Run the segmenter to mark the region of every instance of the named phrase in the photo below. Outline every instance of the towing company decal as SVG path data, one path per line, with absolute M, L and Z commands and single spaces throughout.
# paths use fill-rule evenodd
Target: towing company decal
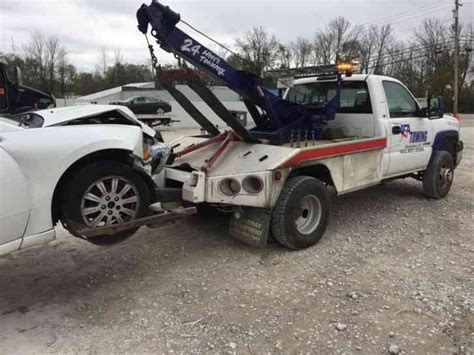
M 424 146 L 428 140 L 428 131 L 411 131 L 411 126 L 408 124 L 402 124 L 401 127 L 401 148 L 400 153 L 404 154 L 416 152 L 424 152 Z
M 224 66 L 220 57 L 211 51 L 204 48 L 199 44 L 196 44 L 191 38 L 186 38 L 180 48 L 181 51 L 191 56 L 202 65 L 208 68 L 212 72 L 214 72 L 217 76 L 221 77 L 225 77 L 226 70 Z

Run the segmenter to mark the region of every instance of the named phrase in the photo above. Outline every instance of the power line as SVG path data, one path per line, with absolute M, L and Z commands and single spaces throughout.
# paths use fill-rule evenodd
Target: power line
M 379 67 L 383 67 L 400 63 L 414 60 L 430 56 L 428 55 L 424 54 L 419 56 L 409 58 L 392 61 L 388 63 L 384 63 L 367 68 L 369 70 L 371 70 Z
M 367 27 L 365 26 L 370 26 L 387 22 L 391 22 L 394 18 L 403 17 L 403 15 L 408 14 L 413 14 L 414 11 L 424 11 L 438 7 L 442 5 L 443 1 L 440 1 L 440 2 L 426 6 L 424 6 L 392 15 L 382 19 L 374 21 L 371 21 L 367 23 L 362 24 L 359 26 Z
M 394 56 L 398 56 L 411 53 L 411 52 L 430 49 L 434 46 L 431 44 L 422 44 L 424 45 L 419 45 L 401 49 L 402 50 L 397 50 L 392 53 L 383 53 L 379 59 L 378 55 L 371 56 L 368 58 L 368 62 L 375 62 L 377 59 L 382 60 L 393 57 Z M 436 44 L 436 47 L 445 47 L 454 42 L 454 40 L 449 40 L 444 42 L 440 42 Z M 446 48 L 441 48 L 442 51 Z

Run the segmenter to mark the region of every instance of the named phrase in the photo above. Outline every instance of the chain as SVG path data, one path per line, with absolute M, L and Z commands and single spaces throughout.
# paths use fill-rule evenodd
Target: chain
M 152 66 L 156 73 L 161 70 L 161 67 L 158 62 L 158 58 L 156 56 L 154 52 L 154 48 L 152 44 L 150 44 L 147 34 L 145 34 L 145 36 L 148 46 L 152 62 Z

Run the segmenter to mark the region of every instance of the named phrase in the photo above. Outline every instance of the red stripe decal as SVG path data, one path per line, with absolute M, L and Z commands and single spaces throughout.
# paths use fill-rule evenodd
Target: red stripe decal
M 370 150 L 381 149 L 386 147 L 387 139 L 385 138 L 361 142 L 342 145 L 324 148 L 318 148 L 310 150 L 302 151 L 298 153 L 287 161 L 281 165 L 281 168 L 286 168 L 297 165 L 302 162 L 308 160 L 312 160 L 325 157 L 349 154 Z

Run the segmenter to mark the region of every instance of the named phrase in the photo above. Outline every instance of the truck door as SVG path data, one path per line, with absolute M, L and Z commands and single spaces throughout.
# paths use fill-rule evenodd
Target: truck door
M 27 180 L 15 160 L 0 146 L 0 227 L 0 245 L 8 243 L 22 238 L 27 225 L 29 215 L 30 203 L 30 199 Z
M 4 66 L 0 64 L 0 112 L 5 111 L 8 109 L 8 102 L 7 83 L 5 70 Z
M 432 122 L 426 117 L 417 117 L 419 110 L 418 104 L 410 92 L 404 86 L 396 81 L 383 81 L 383 86 L 385 93 L 389 112 L 390 128 L 389 134 L 390 160 L 387 176 L 391 176 L 425 169 L 429 161 L 431 154 L 431 148 L 433 137 Z

